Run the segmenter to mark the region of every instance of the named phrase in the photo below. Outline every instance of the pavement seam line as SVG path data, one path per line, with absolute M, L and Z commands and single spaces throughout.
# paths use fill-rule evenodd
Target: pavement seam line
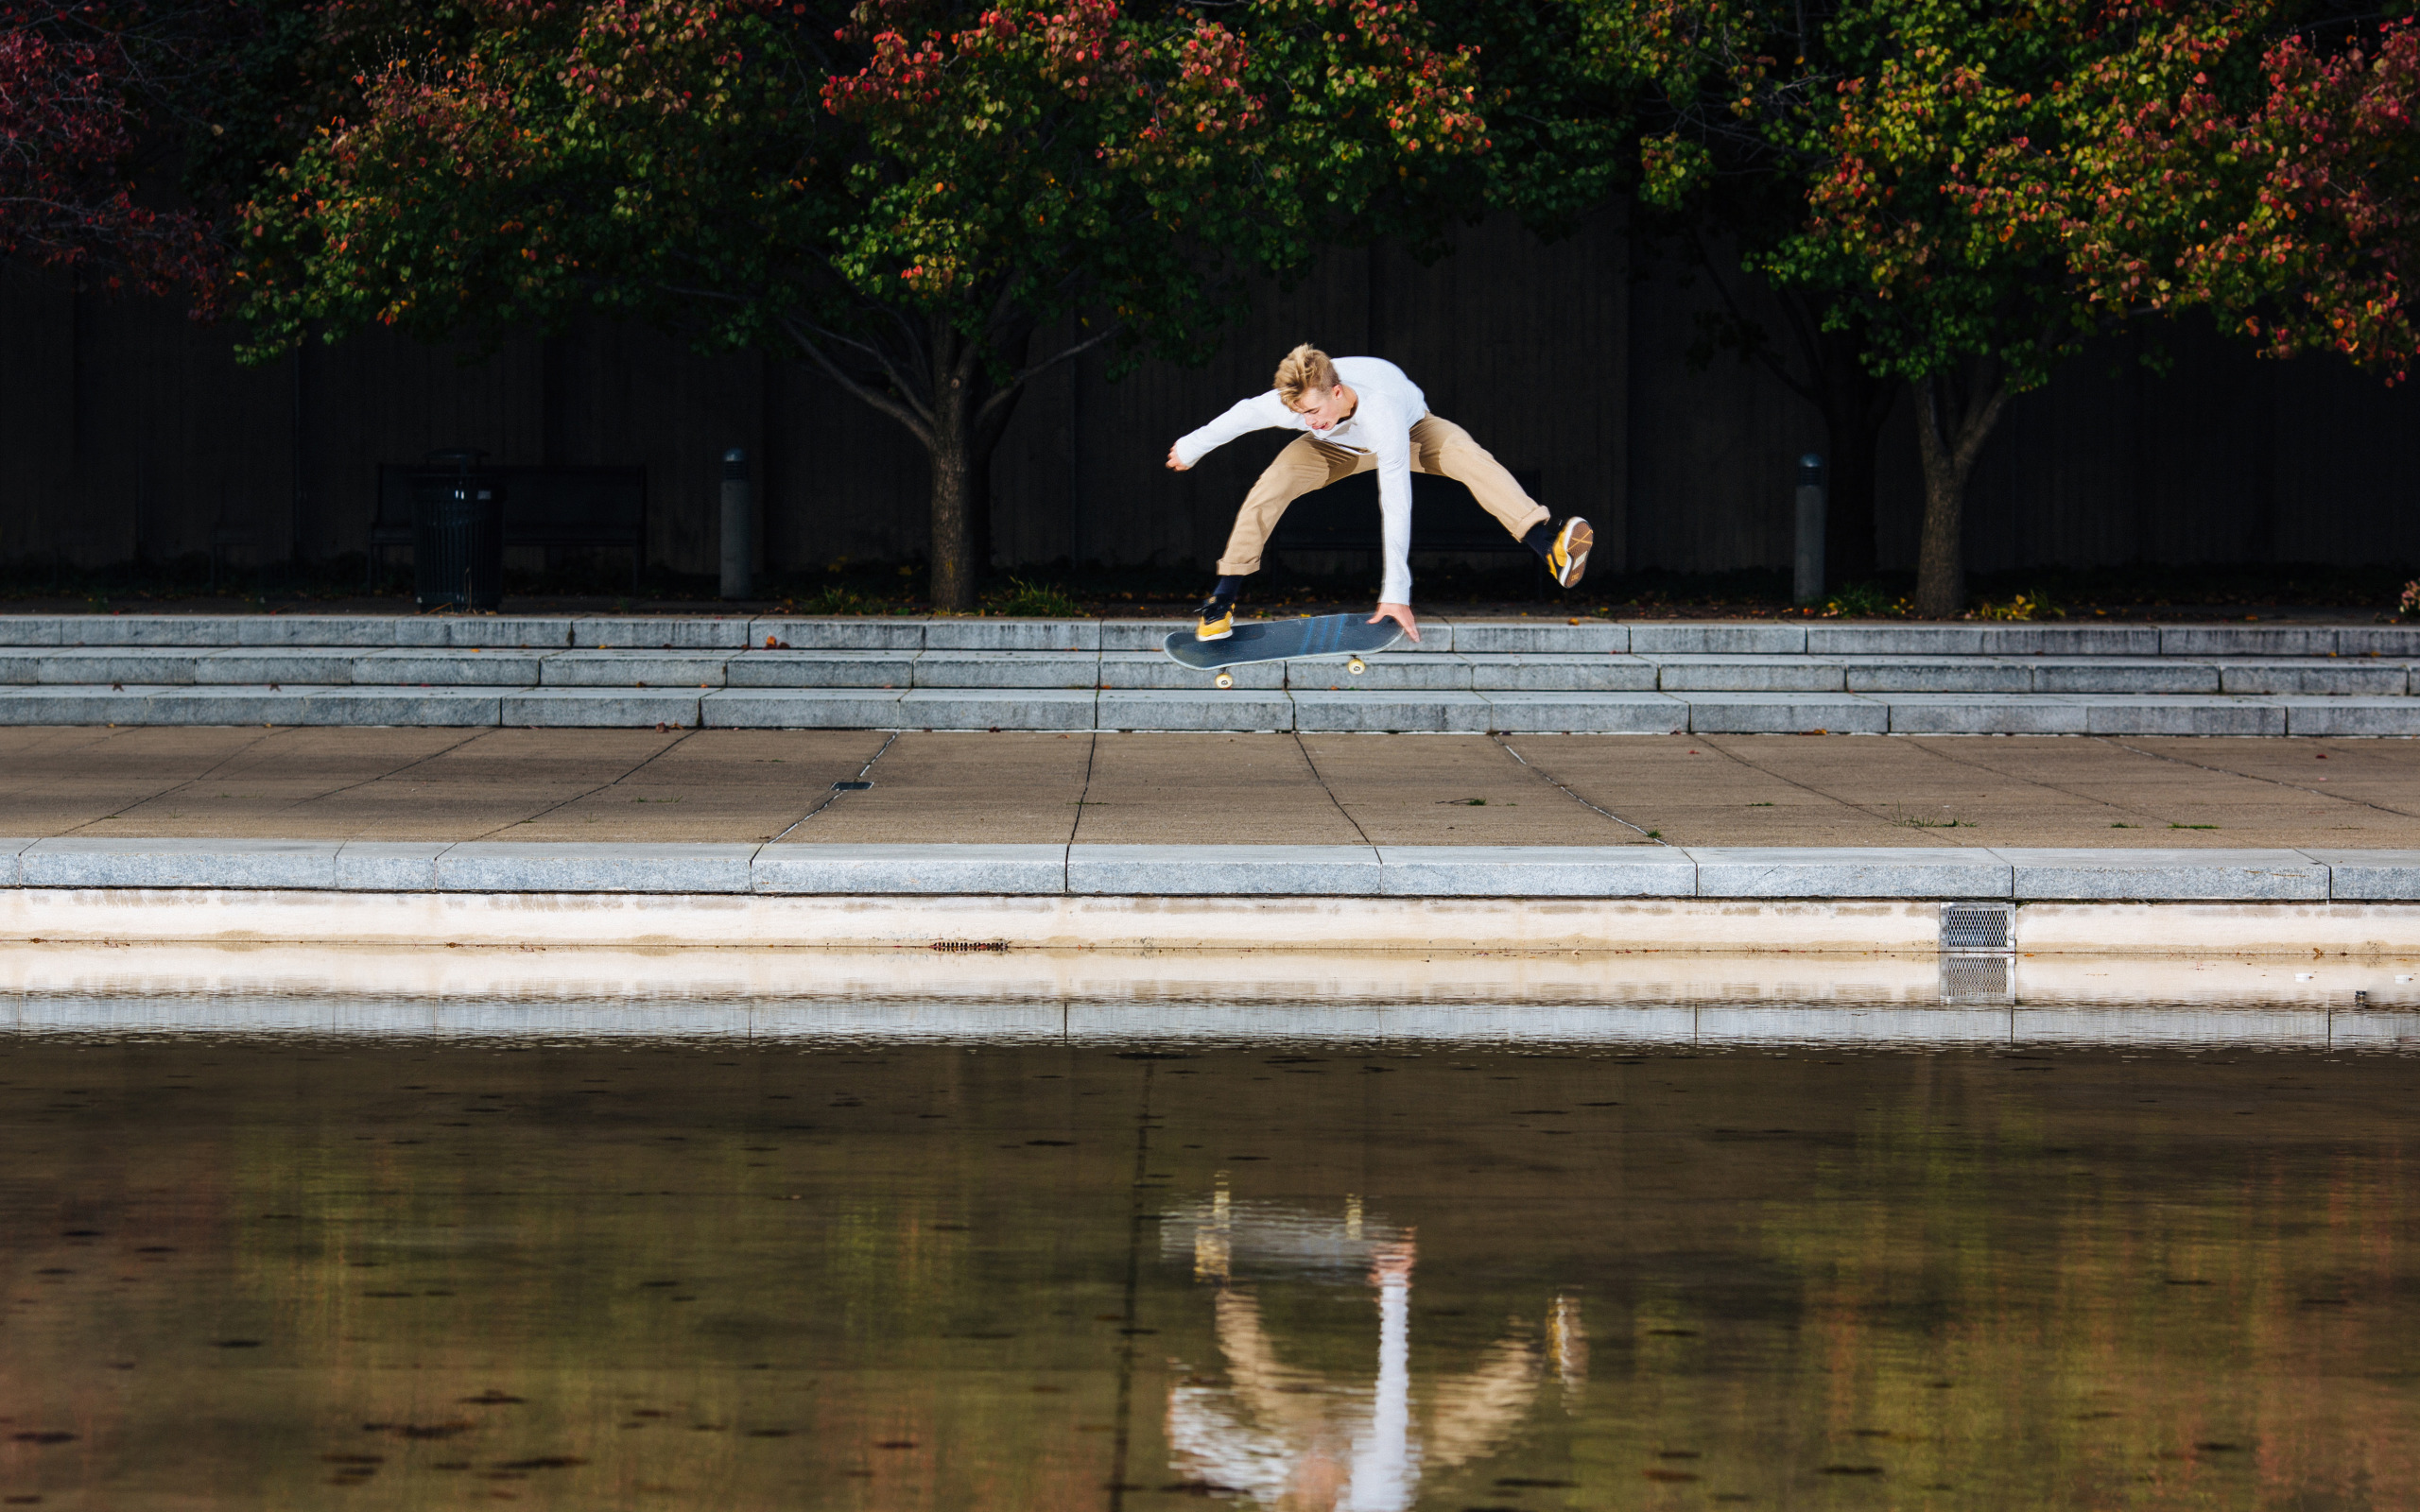
M 2102 737 L 2106 743 L 2152 759 L 2178 764 L 2215 774 L 2269 783 L 2318 797 L 2364 807 L 2403 817 L 2420 817 L 2411 811 L 2399 810 L 2366 799 L 2355 799 L 2333 793 L 2320 794 L 2315 788 L 2222 767 L 2215 767 L 2182 757 L 2145 749 L 2128 745 L 2121 737 Z
M 1370 848 L 1374 855 L 1377 849 L 1357 818 L 1335 793 L 1303 740 L 1301 730 L 1290 731 L 1308 767 L 1323 792 L 1359 836 L 1363 845 Z
M 843 790 L 837 783 L 824 794 L 822 799 L 788 826 L 763 845 L 778 844 L 800 826 L 831 805 Z M 899 737 L 901 730 L 889 731 L 884 742 L 861 766 L 854 781 L 863 781 L 873 766 Z
M 1716 743 L 1711 736 L 1693 734 L 1689 737 L 1699 739 L 1702 746 L 1742 766 L 1873 819 L 1876 819 L 1895 827 L 1901 827 L 1901 821 L 1867 806 L 1848 799 L 1782 773 Z M 1965 850 L 1976 849 L 1948 841 L 1932 841 L 1938 848 Z
M 171 784 L 130 804 L 117 805 L 118 812 L 87 821 L 70 829 L 59 837 L 62 838 L 78 833 L 92 825 L 115 819 L 130 808 L 161 800 L 209 777 L 238 757 L 255 748 L 278 732 L 274 728 L 260 735 L 255 736 L 234 750 L 228 752 L 209 766 L 188 778 Z
M 1927 734 L 1910 737 L 1915 747 L 1945 761 L 1986 773 L 1999 780 L 2018 782 L 2078 799 L 2110 812 L 2132 813 L 2139 819 L 2160 823 L 2170 822 L 2163 816 L 2123 806 L 2089 793 L 2035 778 L 2009 773 L 1997 767 L 1938 748 L 1927 742 L 1945 738 L 1955 739 L 1967 737 L 1944 737 Z M 2048 739 L 2083 738 L 2089 740 L 2102 740 L 2106 738 L 2086 735 L 2082 737 L 2051 736 L 2041 737 Z
M 485 841 L 522 824 L 532 822 L 571 804 L 604 791 L 635 775 L 652 763 L 689 739 L 696 733 L 696 730 L 683 730 L 680 735 L 627 770 L 609 781 L 548 805 L 508 825 L 473 836 L 471 842 L 454 842 L 458 844 Z
M 1499 733 L 1491 731 L 1489 737 L 1523 766 L 1534 772 L 1575 801 L 1633 830 L 1652 843 L 1678 850 L 1660 836 L 1582 797 L 1551 774 L 1529 762 Z
M 286 805 L 288 811 L 311 803 L 315 803 L 354 789 L 389 780 L 445 754 L 452 752 L 493 731 L 486 729 L 473 729 L 453 743 L 374 776 L 340 785 L 295 801 Z

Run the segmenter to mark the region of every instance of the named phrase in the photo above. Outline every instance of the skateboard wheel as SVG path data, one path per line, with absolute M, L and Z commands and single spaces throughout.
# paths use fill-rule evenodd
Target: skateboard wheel
M 1233 688 L 1234 679 L 1231 674 L 1220 672 L 1215 679 L 1215 685 L 1221 690 Z
M 1357 656 L 1347 661 L 1347 670 L 1351 675 L 1358 676 L 1366 671 L 1366 663 Z

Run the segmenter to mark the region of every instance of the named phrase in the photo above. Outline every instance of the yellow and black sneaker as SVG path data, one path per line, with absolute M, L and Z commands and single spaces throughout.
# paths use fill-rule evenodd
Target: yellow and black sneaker
M 1593 530 L 1586 519 L 1575 516 L 1566 520 L 1556 535 L 1546 558 L 1547 567 L 1559 586 L 1566 589 L 1576 585 L 1582 579 L 1593 542 Z
M 1199 642 L 1214 642 L 1229 638 L 1233 632 L 1233 598 L 1213 596 L 1204 601 L 1198 610 L 1196 637 Z

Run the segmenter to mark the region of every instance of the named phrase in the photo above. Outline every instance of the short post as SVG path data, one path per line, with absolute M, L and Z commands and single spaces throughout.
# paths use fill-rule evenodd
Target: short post
M 752 586 L 752 493 L 747 451 L 734 446 L 723 453 L 720 498 L 720 598 L 736 599 L 749 597 Z
M 1818 602 L 1824 595 L 1825 581 L 1826 491 L 1822 455 L 1810 452 L 1800 458 L 1796 491 L 1793 601 L 1803 604 Z

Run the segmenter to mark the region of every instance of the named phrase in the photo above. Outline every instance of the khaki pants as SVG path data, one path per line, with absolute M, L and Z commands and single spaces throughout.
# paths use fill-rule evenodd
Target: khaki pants
M 1259 571 L 1263 547 L 1289 504 L 1300 496 L 1377 466 L 1374 454 L 1356 452 L 1305 434 L 1284 448 L 1255 482 L 1240 508 L 1228 543 L 1216 568 L 1220 576 L 1244 576 Z M 1410 427 L 1410 467 L 1413 472 L 1452 478 L 1467 487 L 1479 504 L 1517 539 L 1548 517 L 1548 511 L 1530 499 L 1511 473 L 1458 424 L 1430 414 Z

